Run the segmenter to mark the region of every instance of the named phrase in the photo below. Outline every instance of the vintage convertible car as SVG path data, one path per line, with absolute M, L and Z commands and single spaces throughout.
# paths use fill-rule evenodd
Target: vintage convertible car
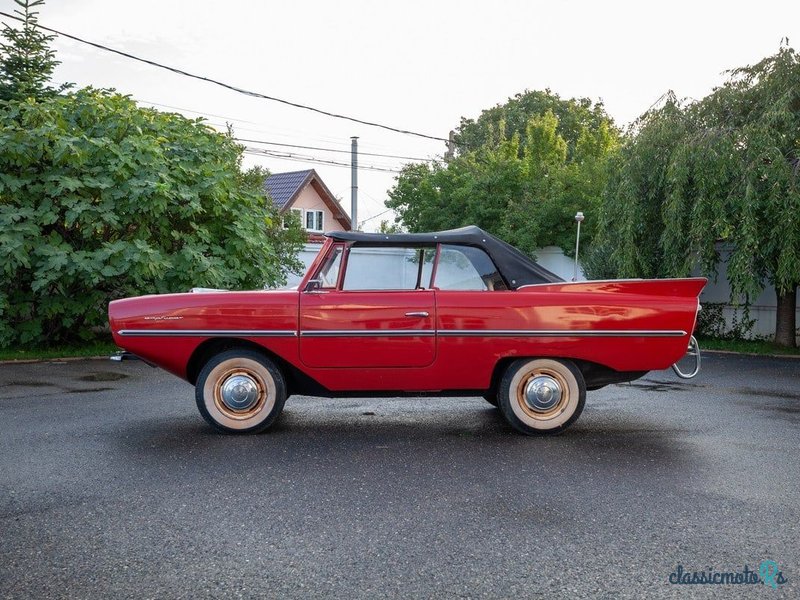
M 669 368 L 686 354 L 699 310 L 698 296 L 706 282 L 705 278 L 565 282 L 512 247 L 475 226 L 455 230 L 420 234 L 331 233 L 296 290 L 210 291 L 137 297 L 110 302 L 109 319 L 115 342 L 125 350 L 194 384 L 199 412 L 217 430 L 240 433 L 263 431 L 277 419 L 288 395 L 344 396 L 367 395 L 479 395 L 496 405 L 514 428 L 526 434 L 558 433 L 575 421 L 584 407 L 586 391 L 638 378 L 651 370 Z

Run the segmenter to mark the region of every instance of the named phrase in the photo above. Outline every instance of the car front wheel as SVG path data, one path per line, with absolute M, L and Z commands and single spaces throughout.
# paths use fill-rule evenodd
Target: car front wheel
M 581 413 L 585 404 L 586 386 L 581 372 L 571 361 L 552 359 L 524 359 L 513 362 L 507 369 L 500 383 L 498 392 L 499 408 L 508 422 L 520 432 L 529 435 L 560 433 L 575 421 Z
M 233 349 L 221 353 L 210 359 L 200 371 L 196 384 L 196 400 L 199 411 L 205 420 L 217 430 L 232 433 L 257 433 L 271 426 L 282 410 L 286 399 L 286 385 L 283 375 L 273 362 L 258 352 L 242 349 Z

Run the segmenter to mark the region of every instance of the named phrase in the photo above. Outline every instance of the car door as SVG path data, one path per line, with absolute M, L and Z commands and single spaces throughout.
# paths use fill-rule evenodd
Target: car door
M 424 367 L 432 364 L 436 356 L 435 313 L 435 296 L 429 285 L 434 253 L 434 248 L 404 247 L 375 247 L 354 245 L 347 250 L 342 273 L 338 275 L 335 287 L 321 287 L 300 293 L 300 358 L 308 367 L 337 368 L 389 368 Z M 327 281 L 333 280 L 331 274 L 326 274 Z

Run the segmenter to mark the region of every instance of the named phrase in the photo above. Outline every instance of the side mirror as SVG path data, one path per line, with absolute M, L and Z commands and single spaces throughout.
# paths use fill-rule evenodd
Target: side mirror
M 304 291 L 307 292 L 312 292 L 320 290 L 322 287 L 322 280 L 318 278 L 312 279 L 308 281 Z

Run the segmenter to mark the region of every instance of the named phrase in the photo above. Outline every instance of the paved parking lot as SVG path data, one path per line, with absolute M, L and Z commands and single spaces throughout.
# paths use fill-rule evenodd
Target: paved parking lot
M 770 558 L 778 563 L 786 579 L 781 597 L 800 594 L 800 484 L 800 360 L 711 355 L 700 378 L 684 384 L 668 372 L 651 373 L 645 379 L 589 393 L 585 412 L 576 425 L 558 438 L 526 438 L 514 433 L 488 403 L 474 398 L 324 400 L 294 397 L 274 429 L 258 436 L 236 437 L 214 434 L 197 413 L 190 385 L 138 362 L 83 361 L 0 366 L 0 596 L 14 598 L 73 597 L 196 597 L 499 598 L 562 595 L 602 597 L 660 597 L 761 596 L 776 592 L 763 586 L 675 586 L 667 580 L 679 564 L 688 570 L 742 571 Z

